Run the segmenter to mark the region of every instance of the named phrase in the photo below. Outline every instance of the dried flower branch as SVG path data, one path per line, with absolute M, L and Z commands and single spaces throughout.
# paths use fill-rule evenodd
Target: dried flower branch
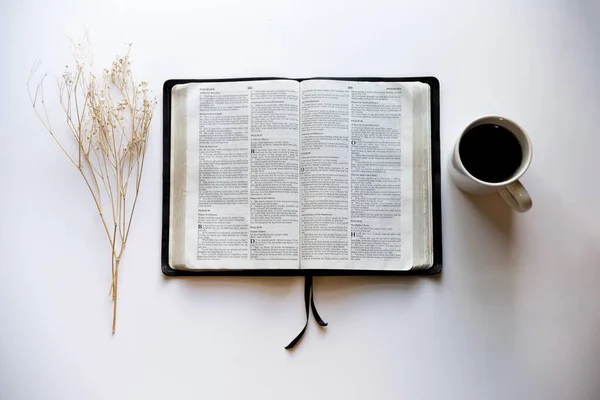
M 131 44 L 127 45 L 126 55 L 118 57 L 99 77 L 92 72 L 91 47 L 86 34 L 82 43 L 74 44 L 72 51 L 76 68 L 67 68 L 64 74 L 58 78 L 58 103 L 64 114 L 67 129 L 57 129 L 51 125 L 44 93 L 45 74 L 33 88 L 32 82 L 40 63 L 33 65 L 28 82 L 28 87 L 31 103 L 39 119 L 63 152 L 82 176 L 90 192 L 98 212 L 111 249 L 111 282 L 109 294 L 113 302 L 112 334 L 116 327 L 117 297 L 119 269 L 131 228 L 131 224 L 138 198 L 147 145 L 148 134 L 156 100 L 149 91 L 147 82 L 136 83 L 130 67 Z M 77 148 L 67 151 L 67 140 Z M 68 137 L 59 137 L 61 132 Z

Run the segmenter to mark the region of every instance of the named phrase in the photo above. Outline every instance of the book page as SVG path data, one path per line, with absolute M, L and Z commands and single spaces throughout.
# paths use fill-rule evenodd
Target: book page
M 297 81 L 271 80 L 221 83 L 196 83 L 187 85 L 187 107 L 185 223 L 185 268 L 208 270 L 281 269 L 299 269 L 299 85 Z
M 399 82 L 368 82 L 308 80 L 301 83 L 301 253 L 303 269 L 407 270 L 412 268 L 413 260 L 412 211 L 412 98 L 410 86 Z

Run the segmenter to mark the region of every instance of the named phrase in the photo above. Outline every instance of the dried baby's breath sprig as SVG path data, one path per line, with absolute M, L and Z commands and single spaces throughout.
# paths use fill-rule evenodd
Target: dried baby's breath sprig
M 131 44 L 127 45 L 125 55 L 119 56 L 98 77 L 93 73 L 91 48 L 87 35 L 81 43 L 73 44 L 72 51 L 75 67 L 69 68 L 58 78 L 58 103 L 64 115 L 66 125 L 59 128 L 51 125 L 48 108 L 44 96 L 45 74 L 36 85 L 31 85 L 40 63 L 33 65 L 28 82 L 28 87 L 31 103 L 39 119 L 63 152 L 82 176 L 96 206 L 111 249 L 111 282 L 109 294 L 113 302 L 112 334 L 116 327 L 117 298 L 119 269 L 130 231 L 132 219 L 138 198 L 150 126 L 156 100 L 149 91 L 147 82 L 136 82 L 132 73 L 130 57 Z

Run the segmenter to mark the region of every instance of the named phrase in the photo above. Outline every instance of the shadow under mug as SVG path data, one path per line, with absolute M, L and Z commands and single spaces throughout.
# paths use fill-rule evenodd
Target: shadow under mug
M 467 126 L 455 144 L 450 164 L 450 175 L 457 186 L 464 191 L 473 194 L 484 194 L 497 193 L 507 202 L 510 207 L 519 212 L 527 212 L 532 206 L 532 200 L 524 186 L 518 181 L 529 167 L 532 159 L 532 144 L 530 139 L 523 129 L 514 122 L 503 117 L 493 116 L 486 116 L 476 120 Z M 461 155 L 459 151 L 461 141 L 465 134 L 475 127 L 490 124 L 496 125 L 506 129 L 513 134 L 520 144 L 522 155 L 521 164 L 509 178 L 501 182 L 487 182 L 473 176 L 465 167 L 461 159 Z

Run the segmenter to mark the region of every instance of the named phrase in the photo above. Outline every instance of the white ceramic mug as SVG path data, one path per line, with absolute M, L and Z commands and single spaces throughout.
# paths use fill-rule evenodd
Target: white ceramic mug
M 531 164 L 532 156 L 532 144 L 530 139 L 523 129 L 514 122 L 503 117 L 493 116 L 487 116 L 478 119 L 469 124 L 462 133 L 454 147 L 450 165 L 450 173 L 453 180 L 458 187 L 466 192 L 474 194 L 484 194 L 497 193 L 515 210 L 519 212 L 527 212 L 532 206 L 532 201 L 527 191 L 519 180 Z M 465 133 L 478 126 L 487 124 L 494 124 L 509 130 L 518 140 L 520 144 L 522 152 L 522 157 L 521 164 L 509 179 L 501 182 L 487 182 L 479 179 L 470 174 L 464 166 L 459 151 L 460 143 Z

